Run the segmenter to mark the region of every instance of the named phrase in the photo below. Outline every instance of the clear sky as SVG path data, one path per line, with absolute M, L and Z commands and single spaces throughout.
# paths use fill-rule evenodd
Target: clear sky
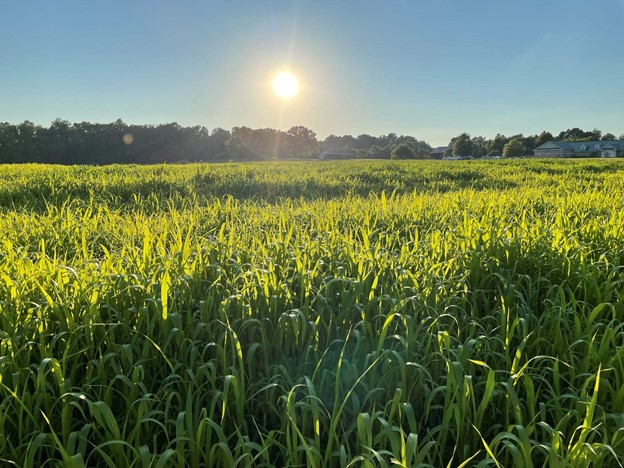
M 497 132 L 534 134 L 546 129 L 554 133 L 570 127 L 597 128 L 620 135 L 624 129 L 624 0 L 498 0 L 286 1 L 268 0 L 178 1 L 134 0 L 18 1 L 0 0 L 0 120 L 17 123 L 27 119 L 45 125 L 58 117 L 72 121 L 109 122 L 120 118 L 129 123 L 167 123 L 229 128 L 240 125 L 287 129 L 293 125 L 306 125 L 323 138 L 330 134 L 409 134 L 439 146 L 463 131 L 492 138 Z M 271 76 L 286 66 L 298 76 L 303 90 L 294 98 L 284 102 L 271 93 Z

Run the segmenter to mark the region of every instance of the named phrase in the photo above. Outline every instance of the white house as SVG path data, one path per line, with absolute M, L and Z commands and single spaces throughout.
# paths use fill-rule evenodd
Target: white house
M 608 140 L 606 141 L 580 141 L 576 142 L 568 141 L 550 141 L 534 149 L 534 157 L 593 157 L 612 158 L 624 156 L 624 140 Z

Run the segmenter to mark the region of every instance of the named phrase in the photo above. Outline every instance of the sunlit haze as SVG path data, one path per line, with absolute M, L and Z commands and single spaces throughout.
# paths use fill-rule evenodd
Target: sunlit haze
M 309 1 L 164 2 L 152 0 L 91 2 L 75 0 L 59 2 L 30 1 L 3 2 L 0 26 L 0 120 L 16 123 L 27 119 L 45 125 L 58 117 L 72 121 L 110 122 L 120 118 L 129 123 L 167 123 L 229 128 L 245 125 L 253 128 L 307 126 L 323 138 L 330 134 L 409 134 L 440 146 L 462 131 L 489 137 L 497 134 L 556 132 L 569 127 L 596 128 L 617 134 L 624 132 L 624 87 L 620 85 L 624 70 L 624 41 L 620 32 L 624 19 L 623 0 L 510 2 L 497 0 L 431 2 L 422 0 L 313 2 Z M 277 97 L 270 85 L 276 73 L 285 68 L 293 70 L 301 83 L 299 93 L 287 103 Z

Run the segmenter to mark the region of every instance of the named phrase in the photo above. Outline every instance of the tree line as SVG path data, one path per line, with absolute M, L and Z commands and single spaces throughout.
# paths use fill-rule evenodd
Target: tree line
M 467 133 L 463 133 L 451 139 L 444 155 L 464 156 L 469 155 L 474 157 L 495 156 L 515 157 L 533 154 L 534 149 L 549 141 L 591 141 L 624 139 L 624 133 L 617 138 L 613 133 L 603 133 L 598 129 L 587 131 L 577 128 L 573 128 L 562 131 L 555 136 L 548 131 L 544 131 L 539 134 L 526 136 L 519 134 L 508 136 L 497 134 L 493 139 L 487 139 L 481 136 L 472 137 Z
M 257 129 L 241 126 L 227 130 L 220 128 L 209 130 L 202 126 L 186 127 L 173 123 L 158 125 L 139 125 L 127 124 L 120 120 L 110 123 L 70 122 L 57 118 L 47 127 L 25 121 L 19 124 L 0 123 L 0 163 L 22 163 L 29 162 L 63 164 L 104 164 L 127 163 L 150 164 L 167 162 L 280 160 L 317 158 L 320 152 L 326 149 L 350 149 L 358 158 L 428 158 L 431 147 L 425 142 L 410 136 L 399 136 L 392 133 L 380 136 L 362 135 L 355 137 L 348 135 L 341 136 L 331 135 L 320 141 L 315 132 L 303 126 L 294 126 L 285 131 L 269 128 Z
M 304 126 L 294 126 L 286 131 L 269 128 L 257 129 L 241 126 L 227 130 L 220 128 L 209 130 L 203 126 L 183 127 L 174 122 L 160 125 L 141 125 L 127 124 L 120 120 L 110 123 L 70 122 L 57 118 L 47 127 L 25 121 L 19 124 L 0 123 L 0 163 L 20 163 L 29 162 L 67 164 L 103 164 L 126 163 L 150 164 L 167 162 L 280 160 L 317 158 L 321 151 L 329 149 L 350 149 L 356 158 L 403 159 L 425 159 L 430 157 L 431 145 L 412 136 L 391 134 L 377 136 L 362 134 L 355 137 L 351 135 L 331 135 L 320 141 L 315 132 Z M 472 137 L 466 132 L 451 139 L 446 154 L 450 155 L 478 157 L 500 155 L 508 157 L 528 155 L 537 147 L 550 140 L 583 141 L 616 139 L 615 135 L 595 129 L 590 131 L 574 128 L 559 132 L 556 136 L 547 131 L 527 136 L 520 134 L 508 136 L 497 134 L 494 138 Z

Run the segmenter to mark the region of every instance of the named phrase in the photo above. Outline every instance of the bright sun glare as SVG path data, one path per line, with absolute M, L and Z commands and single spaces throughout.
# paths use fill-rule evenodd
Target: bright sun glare
M 296 95 L 299 89 L 299 83 L 297 77 L 290 72 L 284 71 L 276 75 L 273 79 L 272 84 L 273 90 L 277 96 L 283 99 L 287 99 L 291 98 Z

